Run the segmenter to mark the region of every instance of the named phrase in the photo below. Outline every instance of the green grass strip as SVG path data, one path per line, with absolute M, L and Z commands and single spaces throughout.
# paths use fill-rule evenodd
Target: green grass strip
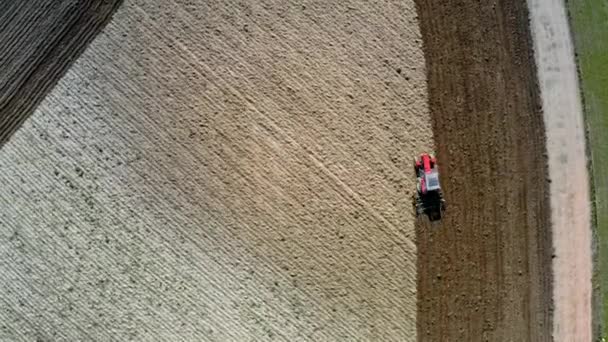
M 587 139 L 591 160 L 590 169 L 592 180 L 592 193 L 594 197 L 594 204 L 593 208 L 596 248 L 593 285 L 595 290 L 594 297 L 596 306 L 594 310 L 594 331 L 597 339 L 602 340 L 608 337 L 608 283 L 608 0 L 569 0 L 568 4 L 579 69 L 587 129 Z M 597 324 L 601 324 L 601 336 L 598 336 L 600 328 Z

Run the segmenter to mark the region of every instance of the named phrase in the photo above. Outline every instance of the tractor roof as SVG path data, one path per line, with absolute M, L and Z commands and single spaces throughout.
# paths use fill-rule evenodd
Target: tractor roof
M 427 191 L 432 191 L 439 190 L 441 189 L 439 181 L 439 176 L 437 171 L 436 170 L 432 170 L 431 172 L 425 174 L 425 183 Z

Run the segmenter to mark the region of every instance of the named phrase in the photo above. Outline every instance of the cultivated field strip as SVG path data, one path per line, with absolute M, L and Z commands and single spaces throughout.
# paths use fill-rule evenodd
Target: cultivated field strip
M 445 219 L 433 227 L 422 223 L 417 229 L 418 257 L 418 338 L 423 341 L 472 341 L 479 340 L 552 341 L 551 265 L 552 257 L 550 209 L 545 130 L 530 36 L 528 11 L 526 1 L 472 2 L 468 1 L 432 2 L 417 1 L 427 60 L 429 104 L 441 165 L 442 183 L 449 205 Z
M 11 135 L 31 113 L 72 62 L 101 29 L 120 2 L 119 0 L 106 1 L 94 0 L 55 1 L 49 0 L 34 0 L 30 1 L 5 1 L 0 4 L 0 59 L 2 63 L 0 75 L 0 147 L 4 144 Z
M 0 287 L 7 306 L 0 319 L 15 322 L 3 332 L 16 339 L 38 337 L 56 340 L 95 339 L 247 341 L 415 340 L 416 308 L 414 227 L 410 201 L 414 185 L 410 162 L 414 153 L 433 147 L 425 100 L 424 67 L 413 3 L 388 1 L 383 5 L 353 1 L 331 5 L 312 3 L 235 2 L 221 5 L 189 0 L 162 7 L 150 1 L 125 2 L 101 35 L 94 41 L 0 154 L 2 205 L 1 267 L 13 281 Z

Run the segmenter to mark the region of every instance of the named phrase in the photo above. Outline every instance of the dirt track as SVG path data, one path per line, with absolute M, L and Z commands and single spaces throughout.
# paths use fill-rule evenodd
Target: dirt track
M 3 148 L 0 157 L 0 259 L 1 337 L 10 340 L 98 340 L 321 341 L 400 341 L 416 339 L 415 233 L 410 200 L 413 187 L 411 156 L 431 147 L 431 125 L 428 117 L 423 56 L 413 3 L 400 1 L 369 4 L 365 1 L 340 1 L 338 6 L 314 1 L 252 1 L 221 4 L 214 1 L 183 1 L 164 7 L 153 1 L 128 1 L 27 122 Z
M 553 333 L 556 341 L 596 341 L 600 336 L 592 336 L 592 248 L 591 211 L 585 142 L 585 127 L 576 65 L 566 9 L 563 1 L 549 2 L 530 0 L 531 20 L 539 82 L 543 103 L 543 110 L 547 136 L 548 164 L 551 183 L 551 214 L 554 254 L 552 268 L 554 276 L 553 294 L 554 302 Z
M 419 0 L 418 7 L 429 73 L 430 109 L 445 188 L 449 205 L 447 218 L 438 226 L 419 225 L 417 230 L 418 260 L 418 339 L 425 341 L 545 341 L 551 339 L 551 246 L 547 170 L 543 124 L 531 46 L 526 1 L 473 2 L 469 1 L 432 2 Z

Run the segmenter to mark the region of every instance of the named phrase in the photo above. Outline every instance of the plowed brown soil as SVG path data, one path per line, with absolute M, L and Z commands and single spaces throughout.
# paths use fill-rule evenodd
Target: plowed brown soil
M 82 52 L 90 41 L 98 34 L 122 0 L 78 0 L 66 1 L 44 0 L 30 0 L 26 1 L 0 1 L 0 148 L 34 110 L 47 93 L 71 64 Z
M 445 219 L 437 225 L 422 223 L 417 226 L 418 264 L 418 325 L 419 341 L 545 341 L 551 338 L 551 250 L 547 172 L 544 131 L 528 25 L 526 1 L 473 2 L 462 1 L 417 1 L 427 61 L 430 108 L 441 167 L 442 179 L 449 206 Z

